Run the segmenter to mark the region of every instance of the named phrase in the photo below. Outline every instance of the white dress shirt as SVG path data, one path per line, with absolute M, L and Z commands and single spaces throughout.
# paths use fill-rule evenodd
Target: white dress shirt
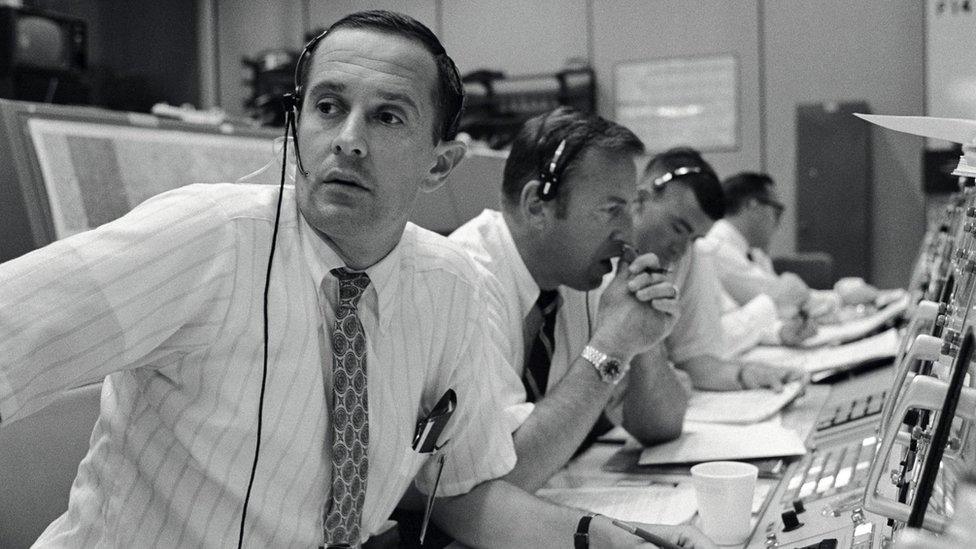
M 782 284 L 780 276 L 775 272 L 772 261 L 762 249 L 750 246 L 744 235 L 729 222 L 723 219 L 715 222 L 712 228 L 702 241 L 714 257 L 714 264 L 723 288 L 738 304 L 745 305 L 758 296 L 764 294 L 774 298 L 782 293 Z M 830 313 L 842 305 L 842 300 L 836 291 L 828 290 L 811 290 L 806 307 L 810 310 L 818 311 L 822 314 Z
M 476 261 L 495 276 L 488 293 L 493 298 L 493 307 L 500 312 L 491 320 L 499 324 L 498 333 L 503 335 L 498 348 L 507 359 L 496 371 L 501 385 L 500 391 L 511 421 L 510 426 L 514 432 L 533 410 L 533 403 L 527 403 L 521 376 L 524 366 L 524 319 L 534 305 L 540 290 L 521 258 L 501 212 L 486 210 L 456 230 L 449 238 L 462 245 Z M 702 355 L 722 356 L 720 287 L 710 268 L 710 260 L 705 254 L 687 253 L 675 270 L 674 280 L 680 291 L 679 303 L 680 315 L 674 329 L 664 342 L 669 358 L 674 362 L 682 362 L 692 357 Z M 561 286 L 559 290 L 562 300 L 554 329 L 554 350 L 548 378 L 548 388 L 564 377 L 591 337 L 599 301 L 601 289 L 584 292 Z M 624 390 L 626 379 L 617 386 L 609 408 L 614 408 Z M 604 286 L 613 278 L 611 273 L 604 278 Z M 619 414 L 609 416 L 619 423 Z
M 263 351 L 262 299 L 278 189 L 255 185 L 191 185 L 151 199 L 117 221 L 58 242 L 0 266 L 0 419 L 10 422 L 47 404 L 59 391 L 104 378 L 100 414 L 70 494 L 69 510 L 48 527 L 37 544 L 80 547 L 235 546 L 254 451 Z M 439 495 L 462 494 L 483 480 L 503 475 L 515 465 L 511 436 L 502 426 L 494 393 L 485 389 L 480 373 L 495 362 L 480 273 L 464 252 L 440 236 L 408 224 L 396 249 L 366 271 L 372 282 L 358 305 L 367 340 L 369 415 L 369 471 L 362 520 L 363 539 L 382 525 L 416 474 L 420 490 L 430 491 L 435 461 L 410 449 L 416 422 L 451 387 L 458 393 L 458 407 L 441 441 L 450 439 Z M 293 188 L 286 187 L 270 291 L 269 357 L 260 458 L 247 514 L 246 535 L 249 547 L 314 546 L 322 542 L 322 514 L 329 497 L 330 465 L 331 318 L 322 318 L 318 300 L 337 301 L 336 295 L 319 295 L 320 280 L 343 261 L 316 236 L 297 211 Z
M 741 306 L 760 294 L 777 295 L 780 279 L 773 269 L 771 260 L 762 250 L 750 247 L 745 237 L 727 220 L 721 219 L 715 222 L 703 241 L 713 256 L 716 272 L 724 290 Z

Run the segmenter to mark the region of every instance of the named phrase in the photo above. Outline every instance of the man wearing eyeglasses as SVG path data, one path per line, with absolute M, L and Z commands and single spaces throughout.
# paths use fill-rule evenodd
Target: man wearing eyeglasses
M 825 321 L 841 305 L 871 302 L 877 297 L 878 291 L 858 278 L 845 278 L 838 282 L 833 291 L 812 291 L 798 275 L 788 272 L 777 274 L 768 255 L 770 244 L 785 207 L 778 199 L 772 178 L 765 174 L 752 172 L 742 172 L 726 179 L 722 184 L 727 208 L 726 217 L 716 222 L 705 239 L 714 257 L 715 266 L 724 290 L 737 306 L 766 310 L 766 314 L 756 313 L 755 317 L 774 318 L 767 326 L 761 342 L 767 343 L 798 344 L 813 333 L 812 324 L 805 321 L 808 317 Z

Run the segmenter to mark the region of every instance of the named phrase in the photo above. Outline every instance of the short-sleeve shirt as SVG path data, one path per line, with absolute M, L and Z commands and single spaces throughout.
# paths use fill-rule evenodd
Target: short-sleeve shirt
M 500 391 L 514 431 L 532 411 L 534 405 L 527 403 L 521 377 L 524 366 L 524 319 L 534 305 L 540 291 L 520 255 L 502 214 L 492 210 L 486 210 L 451 234 L 450 239 L 462 245 L 475 260 L 493 274 L 496 281 L 489 286 L 489 295 L 493 297 L 493 308 L 499 311 L 494 321 L 500 324 L 498 332 L 503 336 L 498 351 L 508 359 L 496 368 L 501 384 Z M 668 356 L 672 362 L 681 362 L 699 355 L 723 356 L 720 289 L 707 255 L 689 250 L 675 269 L 674 280 L 680 291 L 679 305 L 680 315 L 672 333 L 664 340 Z M 572 363 L 591 338 L 602 289 L 585 292 L 559 286 L 562 304 L 558 312 L 554 329 L 554 351 L 549 371 L 548 386 L 553 386 L 567 374 Z M 614 394 L 619 396 L 625 383 L 621 383 Z M 605 276 L 604 286 L 613 278 L 611 273 Z
M 70 494 L 69 510 L 46 529 L 38 543 L 84 547 L 234 546 L 254 453 L 264 347 L 262 301 L 278 192 L 273 186 L 190 185 L 149 200 L 119 220 L 63 240 L 0 266 L 0 419 L 8 423 L 45 405 L 61 390 L 104 378 L 100 414 Z M 358 305 L 367 341 L 370 445 L 369 470 L 362 520 L 363 539 L 382 525 L 414 477 L 422 491 L 431 490 L 435 461 L 410 449 L 417 420 L 451 387 L 458 393 L 458 407 L 441 440 L 451 439 L 438 495 L 455 495 L 509 471 L 516 461 L 511 438 L 500 419 L 498 400 L 481 373 L 494 360 L 478 268 L 463 251 L 441 236 L 408 224 L 396 249 L 366 271 L 372 282 Z M 269 354 L 260 456 L 247 514 L 246 535 L 250 545 L 309 547 L 322 543 L 322 514 L 329 497 L 331 472 L 330 417 L 326 395 L 331 394 L 331 318 L 322 318 L 320 302 L 336 303 L 337 296 L 319 293 L 323 277 L 331 294 L 328 270 L 343 263 L 298 214 L 293 188 L 286 187 L 269 292 Z

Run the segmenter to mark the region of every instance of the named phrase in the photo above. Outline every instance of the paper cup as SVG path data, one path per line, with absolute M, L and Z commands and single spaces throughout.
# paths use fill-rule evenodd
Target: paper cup
M 739 545 L 745 542 L 750 532 L 750 517 L 758 470 L 756 466 L 747 463 L 728 461 L 717 461 L 703 463 L 693 466 L 690 471 L 693 479 L 702 531 L 718 545 Z

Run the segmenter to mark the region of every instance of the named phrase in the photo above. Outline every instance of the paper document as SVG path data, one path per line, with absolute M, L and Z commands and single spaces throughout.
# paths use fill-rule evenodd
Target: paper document
M 883 326 L 904 313 L 908 305 L 909 297 L 906 292 L 902 297 L 888 304 L 874 313 L 838 324 L 819 326 L 816 334 L 803 342 L 803 347 L 816 347 L 824 345 L 842 343 L 859 339 Z
M 682 434 L 678 439 L 644 449 L 638 461 L 638 465 L 647 465 L 681 463 L 695 463 L 716 460 L 733 460 L 802 455 L 806 453 L 806 449 L 798 434 L 793 430 L 783 427 L 776 419 L 750 425 L 736 425 L 685 421 Z
M 798 367 L 812 374 L 825 371 L 842 369 L 859 365 L 869 361 L 894 357 L 898 349 L 899 338 L 897 330 L 893 328 L 878 334 L 855 341 L 835 346 L 828 346 L 806 349 L 776 346 L 758 346 L 741 355 L 741 360 L 762 362 L 779 365 Z
M 744 424 L 754 423 L 768 419 L 796 398 L 803 386 L 799 381 L 785 384 L 783 391 L 778 393 L 768 389 L 761 389 L 734 391 L 692 391 L 685 417 L 686 421 L 717 423 Z
M 689 522 L 697 511 L 697 505 L 693 486 L 689 483 L 676 486 L 668 485 L 656 485 L 636 487 L 594 487 L 567 489 L 550 489 L 544 488 L 537 491 L 537 495 L 563 505 L 586 510 L 622 520 L 656 524 L 675 525 Z

